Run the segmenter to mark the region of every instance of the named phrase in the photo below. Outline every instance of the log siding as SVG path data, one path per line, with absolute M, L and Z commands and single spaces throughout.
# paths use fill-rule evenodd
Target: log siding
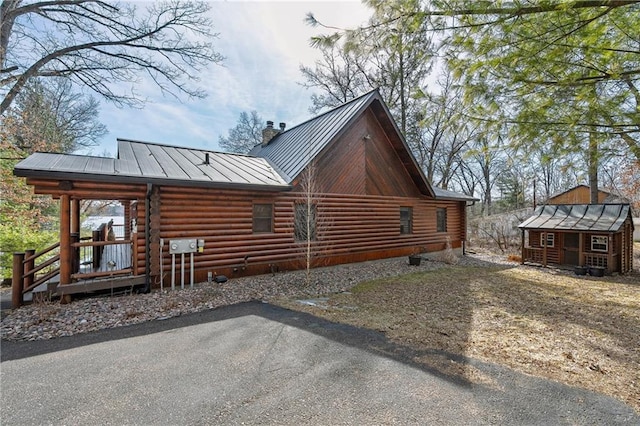
M 205 280 L 208 272 L 236 276 L 302 267 L 304 243 L 294 238 L 294 204 L 304 202 L 304 194 L 294 192 L 266 194 L 262 192 L 248 193 L 244 192 L 194 189 L 175 187 L 160 187 L 160 236 L 167 244 L 170 239 L 194 238 L 205 240 L 204 252 L 195 254 L 195 280 Z M 430 199 L 334 194 L 316 194 L 315 199 L 317 211 L 317 239 L 312 242 L 315 266 L 327 265 L 409 254 L 417 250 L 436 251 L 444 249 L 448 236 L 454 248 L 462 246 L 459 237 L 464 227 L 463 205 L 454 201 L 437 201 Z M 273 233 L 253 233 L 253 207 L 256 203 L 274 205 Z M 400 234 L 400 207 L 411 207 L 413 211 L 413 233 Z M 449 208 L 447 218 L 448 233 L 436 233 L 436 211 L 438 207 Z M 170 271 L 171 258 L 165 248 L 163 260 L 165 277 Z

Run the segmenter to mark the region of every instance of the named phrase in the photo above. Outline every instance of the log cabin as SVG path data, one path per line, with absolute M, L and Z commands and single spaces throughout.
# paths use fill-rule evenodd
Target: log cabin
M 583 267 L 600 268 L 607 273 L 627 273 L 633 269 L 633 237 L 634 225 L 629 204 L 570 204 L 566 205 L 549 205 L 539 206 L 531 217 L 519 225 L 522 233 L 522 262 L 540 264 L 544 266 L 550 264 Z
M 276 128 L 268 121 L 261 142 L 247 156 L 123 139 L 119 139 L 116 158 L 36 152 L 15 166 L 14 174 L 25 178 L 37 194 L 48 194 L 60 200 L 59 282 L 55 285 L 58 296 L 120 285 L 114 279 L 123 285 L 164 286 L 204 281 L 223 275 L 228 277 L 304 268 L 308 259 L 314 267 L 441 251 L 449 244 L 453 250 L 463 251 L 466 237 L 466 204 L 476 199 L 432 186 L 417 163 L 378 91 L 373 91 L 287 130 L 283 122 Z M 124 240 L 106 241 L 102 232 L 94 232 L 92 239 L 79 239 L 80 205 L 81 200 L 117 200 L 124 205 L 125 225 Z M 24 293 L 44 281 L 29 273 L 14 275 L 14 284 Z M 33 251 L 14 263 L 17 269 L 27 271 L 34 265 Z

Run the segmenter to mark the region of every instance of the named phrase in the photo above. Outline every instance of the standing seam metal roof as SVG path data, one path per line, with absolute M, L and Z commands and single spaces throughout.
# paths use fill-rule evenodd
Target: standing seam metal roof
M 380 97 L 377 91 L 373 91 L 347 103 L 335 108 L 275 136 L 266 147 L 257 144 L 248 154 L 267 159 L 277 166 L 284 175 L 285 179 L 290 182 L 332 141 L 346 128 L 348 124 L 375 99 Z
M 117 159 L 62 154 L 36 153 L 16 165 L 14 173 L 19 176 L 32 176 L 70 179 L 79 178 L 101 181 L 145 182 L 152 181 L 182 185 L 215 186 L 249 186 L 256 189 L 279 190 L 291 189 L 290 182 L 326 147 L 344 132 L 355 119 L 376 100 L 375 110 L 390 121 L 385 123 L 387 131 L 395 131 L 400 142 L 395 149 L 404 149 L 405 166 L 410 168 L 413 179 L 423 192 L 437 198 L 470 201 L 476 198 L 432 187 L 419 167 L 405 142 L 378 91 L 375 90 L 324 113 L 275 136 L 267 146 L 257 145 L 248 155 L 214 152 L 118 138 L 118 154 Z M 204 164 L 205 154 L 209 154 L 209 164 Z
M 520 228 L 529 229 L 560 230 L 608 232 L 615 232 L 619 231 L 624 222 L 630 214 L 630 206 L 627 204 L 582 204 L 578 205 L 549 205 L 539 206 L 534 212 L 532 216 L 519 225 Z
M 66 179 L 74 178 L 103 181 L 144 182 L 157 180 L 166 183 L 185 184 L 203 186 L 249 186 L 256 189 L 279 190 L 287 190 L 291 188 L 265 159 L 236 154 L 214 152 L 143 142 L 118 139 L 118 157 L 114 159 L 88 156 L 48 153 L 34 153 L 16 165 L 14 171 L 17 176 L 29 177 L 33 176 Z M 205 164 L 205 156 L 209 154 L 209 164 Z

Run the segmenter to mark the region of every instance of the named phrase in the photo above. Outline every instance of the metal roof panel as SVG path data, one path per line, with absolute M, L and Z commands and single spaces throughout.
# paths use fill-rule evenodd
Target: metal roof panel
M 272 162 L 285 174 L 293 180 L 314 158 L 342 132 L 350 121 L 356 118 L 357 114 L 365 108 L 371 101 L 379 96 L 375 90 L 305 122 L 275 136 L 267 146 L 259 145 L 253 148 L 249 154 L 267 159 Z
M 599 232 L 618 232 L 631 211 L 628 204 L 590 204 L 588 205 L 550 205 L 540 206 L 536 209 L 531 217 L 520 224 L 519 228 L 532 229 L 588 231 Z
M 14 173 L 19 176 L 96 180 L 100 181 L 115 180 L 121 182 L 161 182 L 165 184 L 186 185 L 197 185 L 229 187 L 246 186 L 254 189 L 277 190 L 287 190 L 291 188 L 275 169 L 264 159 L 235 154 L 212 152 L 151 143 L 126 140 L 118 140 L 118 159 L 54 153 L 35 153 L 15 166 Z M 209 155 L 209 165 L 204 161 L 207 154 Z
M 464 194 L 458 193 L 452 191 L 446 190 L 433 186 L 433 190 L 436 198 L 441 199 L 448 199 L 464 201 L 479 201 L 475 197 Z

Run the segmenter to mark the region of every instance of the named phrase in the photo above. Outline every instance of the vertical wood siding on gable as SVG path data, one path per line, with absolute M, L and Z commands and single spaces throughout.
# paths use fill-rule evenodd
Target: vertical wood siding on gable
M 317 183 L 322 192 L 336 194 L 382 195 L 386 196 L 419 197 L 420 193 L 388 139 L 386 134 L 372 111 L 368 110 L 358 118 L 342 136 L 328 147 L 319 157 L 315 164 L 317 172 Z
M 365 152 L 365 142 L 363 138 L 362 117 L 355 124 L 323 153 L 318 158 L 315 162 L 317 187 L 324 193 L 349 194 L 364 194 L 366 189 Z
M 406 197 L 419 197 L 420 193 L 414 182 L 407 172 L 405 167 L 388 139 L 386 134 L 371 111 L 367 111 L 365 116 L 367 129 L 371 138 L 366 141 L 366 172 L 367 176 L 366 180 L 367 184 L 366 192 L 370 195 L 397 196 Z
M 566 192 L 550 198 L 548 201 L 548 204 L 590 204 L 590 188 L 585 186 L 579 186 Z M 599 190 L 598 197 L 598 203 L 603 203 L 608 195 L 608 193 Z

